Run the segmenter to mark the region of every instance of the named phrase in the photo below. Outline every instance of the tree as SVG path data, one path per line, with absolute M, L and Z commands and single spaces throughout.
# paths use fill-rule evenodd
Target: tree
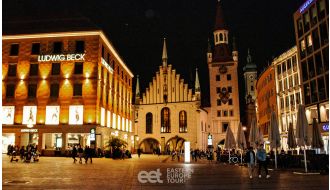
M 121 156 L 121 150 L 119 149 L 124 148 L 127 146 L 127 142 L 124 141 L 117 137 L 112 137 L 108 142 L 106 146 L 112 153 L 112 157 L 115 158 L 120 158 Z

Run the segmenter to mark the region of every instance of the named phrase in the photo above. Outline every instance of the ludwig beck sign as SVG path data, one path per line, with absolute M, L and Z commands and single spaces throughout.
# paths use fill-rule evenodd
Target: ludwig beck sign
M 54 55 L 39 55 L 38 58 L 38 62 L 56 61 L 84 61 L 84 58 L 85 54 L 58 54 Z

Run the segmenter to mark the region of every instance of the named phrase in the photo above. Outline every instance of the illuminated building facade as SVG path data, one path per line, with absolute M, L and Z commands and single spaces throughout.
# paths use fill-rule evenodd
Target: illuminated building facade
M 300 78 L 301 73 L 298 66 L 297 51 L 297 47 L 295 46 L 290 49 L 279 56 L 273 60 L 272 64 L 275 70 L 276 93 L 277 97 L 277 111 L 278 109 L 277 115 L 281 137 L 281 144 L 283 149 L 286 150 L 288 149 L 287 144 L 287 140 L 289 125 L 291 123 L 293 124 L 293 128 L 296 129 L 297 115 L 297 109 L 299 104 L 302 104 L 302 98 Z
M 83 146 L 88 145 L 103 148 L 111 136 L 117 136 L 127 141 L 131 145 L 133 136 L 132 129 L 132 79 L 133 75 L 102 31 L 90 31 L 47 33 L 20 35 L 3 35 L 2 70 L 2 113 L 2 120 L 3 148 L 10 144 L 25 146 L 32 143 L 38 145 L 38 149 L 46 154 L 54 155 L 55 150 L 65 151 L 73 145 L 79 144 Z
M 207 116 L 207 112 L 200 108 L 200 96 L 201 98 L 200 86 L 197 69 L 196 71 L 195 86 L 195 91 L 188 88 L 188 86 L 172 66 L 173 65 L 167 63 L 167 52 L 165 38 L 164 41 L 162 59 L 162 64 L 156 74 L 152 81 L 146 89 L 145 93 L 140 94 L 139 81 L 137 81 L 137 85 L 135 97 L 135 132 L 139 140 L 136 148 L 140 148 L 144 153 L 151 153 L 158 150 L 163 153 L 168 153 L 174 150 L 176 151 L 180 151 L 184 149 L 184 142 L 186 141 L 190 142 L 190 146 L 193 150 L 197 148 L 201 150 L 207 148 L 207 135 L 208 135 L 206 127 Z
M 309 124 L 312 124 L 313 118 L 316 118 L 319 123 L 319 127 L 322 134 L 326 149 L 329 150 L 329 139 L 328 135 L 329 117 L 329 12 L 328 8 L 329 6 L 329 0 L 307 0 L 294 14 L 295 33 L 298 55 L 298 61 L 301 72 L 301 76 L 300 78 L 302 86 L 303 102 L 306 108 L 306 114 Z
M 207 108 L 208 112 L 208 122 L 210 126 L 210 132 L 213 136 L 212 141 L 212 145 L 216 148 L 224 144 L 226 131 L 229 126 L 236 136 L 237 131 L 240 121 L 240 109 L 239 98 L 238 77 L 238 73 L 237 69 L 238 65 L 238 52 L 235 45 L 233 45 L 233 51 L 230 51 L 229 44 L 229 31 L 224 18 L 221 3 L 218 2 L 216 10 L 215 26 L 213 33 L 214 41 L 213 52 L 210 43 L 207 54 L 207 61 L 209 73 L 210 91 L 210 103 L 211 107 Z
M 262 73 L 261 73 L 257 81 L 257 97 L 256 95 L 257 101 L 257 122 L 263 134 L 268 136 L 268 131 L 270 124 L 271 113 L 273 110 L 276 114 L 277 112 L 276 90 L 275 81 L 275 76 L 274 67 L 270 66 Z

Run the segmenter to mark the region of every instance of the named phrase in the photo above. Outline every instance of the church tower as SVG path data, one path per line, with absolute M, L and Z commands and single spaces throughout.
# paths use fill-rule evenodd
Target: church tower
M 246 104 L 250 103 L 252 101 L 254 102 L 256 99 L 256 90 L 257 72 L 257 68 L 256 64 L 252 61 L 252 57 L 251 57 L 249 49 L 248 50 L 247 63 L 243 68 L 245 84 L 245 98 Z
M 237 70 L 238 64 L 238 53 L 235 45 L 232 52 L 229 48 L 229 31 L 224 18 L 221 3 L 218 1 L 216 9 L 216 14 L 215 25 L 213 33 L 214 43 L 212 52 L 210 46 L 207 53 L 210 85 L 210 102 L 211 106 L 209 116 L 209 124 L 212 129 L 213 141 L 213 146 L 216 147 L 224 143 L 225 133 L 229 126 L 235 135 L 236 137 L 237 130 L 240 120 L 240 113 L 238 79 L 238 74 Z

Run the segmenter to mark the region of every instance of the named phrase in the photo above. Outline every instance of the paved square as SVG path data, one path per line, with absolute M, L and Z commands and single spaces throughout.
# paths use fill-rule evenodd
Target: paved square
M 120 160 L 114 160 L 106 158 L 94 158 L 92 164 L 74 164 L 72 158 L 58 157 L 41 157 L 39 163 L 28 163 L 16 162 L 10 163 L 8 156 L 3 155 L 2 168 L 3 173 L 2 184 L 2 189 L 103 189 L 180 189 L 283 189 L 297 189 L 301 190 L 306 189 L 328 189 L 329 184 L 328 175 L 315 175 L 309 176 L 295 175 L 290 171 L 270 171 L 271 179 L 265 179 L 264 175 L 262 179 L 257 178 L 249 179 L 247 168 L 238 166 L 211 163 L 210 165 L 206 160 L 200 160 L 196 163 L 186 164 L 173 161 L 166 156 L 146 155 L 142 155 L 140 159 L 134 155 L 132 159 Z M 150 171 L 156 171 L 160 169 L 162 183 L 139 183 L 138 178 L 139 172 L 145 171 L 149 174 Z M 183 174 L 188 174 L 192 171 L 191 176 L 187 175 L 182 178 Z M 168 177 L 175 183 L 168 183 Z M 182 169 L 187 172 L 182 174 Z M 147 179 L 146 175 L 143 175 L 144 179 Z M 183 183 L 179 180 L 184 179 Z

